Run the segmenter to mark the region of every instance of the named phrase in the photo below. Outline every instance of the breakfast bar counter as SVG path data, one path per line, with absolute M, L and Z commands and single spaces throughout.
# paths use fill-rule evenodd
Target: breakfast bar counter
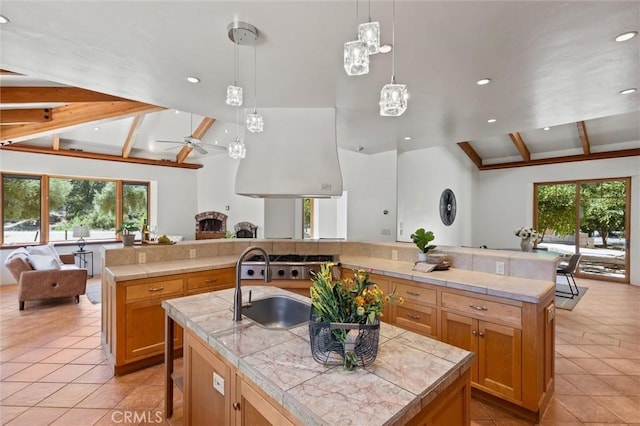
M 245 389 L 251 390 L 250 395 L 260 394 L 258 407 L 264 407 L 264 399 L 272 401 L 276 411 L 284 413 L 286 424 L 324 425 L 351 424 L 407 424 L 412 419 L 424 418 L 426 407 L 429 415 L 440 416 L 440 422 L 452 414 L 454 423 L 469 424 L 470 369 L 474 357 L 473 353 L 385 323 L 381 323 L 378 356 L 370 367 L 347 371 L 341 366 L 325 366 L 314 361 L 311 354 L 307 324 L 289 329 L 267 329 L 246 318 L 239 322 L 233 322 L 233 288 L 162 301 L 162 307 L 166 310 L 167 334 L 165 353 L 167 373 L 167 418 L 172 415 L 173 323 L 177 323 L 185 329 L 185 424 L 195 423 L 198 414 L 190 411 L 190 399 L 199 397 L 192 387 L 199 380 L 206 380 L 205 392 L 211 391 L 211 377 L 198 368 L 198 377 L 190 379 L 189 369 L 203 357 L 192 355 L 190 341 L 196 341 L 194 347 L 203 347 L 214 355 L 214 365 L 225 365 L 237 373 L 217 384 L 229 387 L 212 397 L 227 398 L 217 411 L 229 414 L 223 420 L 232 424 L 243 424 L 250 397 L 245 396 Z M 244 294 L 251 290 L 255 300 L 275 295 L 283 295 L 309 303 L 309 299 L 278 288 L 267 286 L 243 286 Z M 267 412 L 273 414 L 273 406 Z

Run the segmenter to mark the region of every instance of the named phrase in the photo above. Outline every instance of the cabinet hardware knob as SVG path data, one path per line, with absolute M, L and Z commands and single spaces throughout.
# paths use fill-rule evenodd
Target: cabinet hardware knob
M 240 408 L 240 403 L 238 402 L 234 402 L 232 405 L 233 409 L 235 410 L 239 410 Z
M 217 282 L 217 279 L 209 279 L 205 280 L 205 283 L 212 283 Z
M 484 332 L 480 332 L 477 334 L 481 337 L 484 337 L 485 336 Z
M 477 331 L 476 330 L 472 330 L 472 332 L 471 332 L 473 336 L 477 336 Z
M 408 313 L 406 314 L 408 318 L 412 319 L 417 320 L 421 319 L 421 316 L 417 315 L 413 315 L 413 314 Z
M 405 292 L 409 295 L 418 297 L 419 295 L 420 297 L 420 293 L 418 293 L 414 292 L 410 291 Z
M 148 291 L 151 292 L 155 292 L 160 291 L 164 289 L 163 285 L 162 287 L 149 288 Z
M 472 304 L 470 304 L 469 307 L 470 307 L 477 310 L 483 311 L 487 311 L 488 309 L 487 307 L 483 306 L 479 306 Z

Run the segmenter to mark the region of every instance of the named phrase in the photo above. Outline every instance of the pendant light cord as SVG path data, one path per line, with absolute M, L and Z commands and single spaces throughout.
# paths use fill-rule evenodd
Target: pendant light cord
M 234 44 L 234 86 L 237 86 L 237 69 L 239 65 L 238 50 L 238 44 L 236 41 Z
M 368 0 L 368 22 L 371 22 L 371 14 L 370 10 L 371 0 Z
M 255 43 L 254 45 L 254 114 L 256 114 L 257 108 L 257 52 Z
M 392 60 L 392 84 L 395 84 L 395 53 L 396 49 L 395 38 L 395 0 L 393 0 L 392 5 Z

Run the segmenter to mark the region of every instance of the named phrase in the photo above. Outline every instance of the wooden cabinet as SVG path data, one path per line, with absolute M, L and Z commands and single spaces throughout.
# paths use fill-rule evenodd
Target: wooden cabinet
M 521 401 L 522 349 L 521 330 L 510 326 L 501 325 L 450 312 L 444 311 L 442 315 L 442 341 L 472 352 L 476 353 L 471 373 L 472 382 L 512 399 Z
M 416 332 L 426 336 L 437 337 L 437 323 L 438 319 L 437 306 L 437 293 L 435 289 L 424 286 L 415 285 L 408 281 L 393 280 L 390 285 L 391 289 L 395 288 L 397 295 L 404 299 L 404 303 L 392 305 L 392 323 L 399 326 Z
M 235 368 L 209 347 L 197 336 L 187 330 L 185 334 L 184 355 L 184 415 L 185 425 L 238 425 L 246 426 L 279 425 L 285 426 L 294 425 L 295 419 L 269 396 L 238 372 Z
M 208 348 L 202 341 L 188 331 L 185 335 L 184 356 L 184 417 L 186 425 L 231 425 L 235 419 L 235 413 L 232 408 L 235 397 L 235 373 L 233 367 L 229 365 Z
M 224 268 L 212 270 L 116 282 L 107 280 L 103 284 L 107 291 L 103 291 L 103 321 L 102 325 L 103 345 L 113 366 L 115 375 L 120 375 L 162 362 L 164 358 L 165 332 L 164 324 L 165 312 L 161 305 L 163 300 L 199 293 L 233 287 L 235 268 Z M 174 347 L 179 349 L 182 345 L 183 335 L 181 327 L 176 325 L 174 329 Z

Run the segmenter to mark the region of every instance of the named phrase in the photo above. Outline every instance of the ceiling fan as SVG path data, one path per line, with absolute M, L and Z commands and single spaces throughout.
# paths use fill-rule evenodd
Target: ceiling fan
M 166 143 L 179 144 L 183 146 L 189 146 L 197 152 L 201 154 L 208 154 L 208 151 L 202 146 L 204 145 L 218 149 L 227 151 L 227 147 L 219 145 L 208 144 L 201 141 L 200 139 L 193 136 L 193 114 L 190 114 L 190 124 L 191 134 L 188 136 L 184 136 L 182 141 L 156 140 L 156 142 L 161 143 Z M 165 149 L 168 150 L 179 148 L 176 146 Z

